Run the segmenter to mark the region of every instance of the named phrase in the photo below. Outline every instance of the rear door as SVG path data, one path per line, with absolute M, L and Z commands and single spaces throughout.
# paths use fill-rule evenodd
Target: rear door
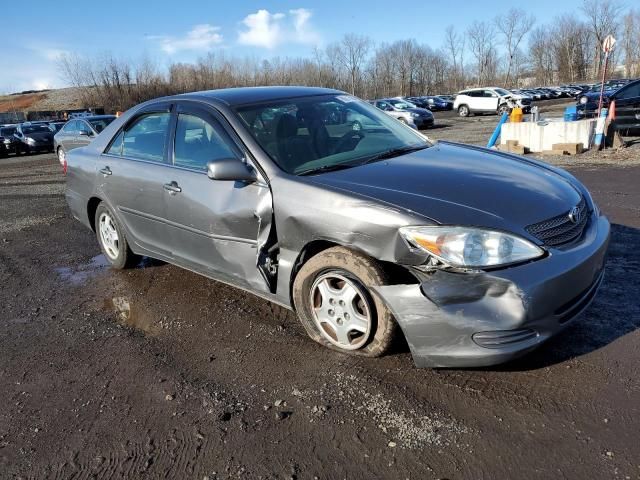
M 66 151 L 69 151 L 76 147 L 75 143 L 77 132 L 77 120 L 73 120 L 66 123 L 65 125 L 57 135 L 57 139 L 59 144 L 61 144 Z
M 170 228 L 167 222 L 166 197 L 168 193 L 165 184 L 170 171 L 168 151 L 169 128 L 171 116 L 171 104 L 156 104 L 153 108 L 142 112 L 128 122 L 118 134 L 100 158 L 97 166 L 100 183 L 99 188 L 103 197 L 115 211 L 128 233 L 128 239 L 137 245 L 161 257 L 172 259 L 173 255 L 169 238 Z
M 615 94 L 615 101 L 616 129 L 625 135 L 631 130 L 640 129 L 640 81 L 625 87 Z
M 245 183 L 241 182 L 212 180 L 207 175 L 207 162 L 218 159 L 231 158 L 246 160 L 248 154 L 239 145 L 233 132 L 221 115 L 211 108 L 186 103 L 178 104 L 173 147 L 173 167 L 163 181 L 174 186 L 176 191 L 166 196 L 169 220 L 171 224 L 172 248 L 179 263 L 189 268 L 240 286 L 267 291 L 269 287 L 257 268 L 257 258 L 260 229 L 271 223 L 271 196 L 269 187 L 264 182 Z

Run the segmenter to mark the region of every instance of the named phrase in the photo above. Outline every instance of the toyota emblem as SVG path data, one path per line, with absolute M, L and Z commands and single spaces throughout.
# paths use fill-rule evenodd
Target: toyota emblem
M 568 217 L 571 222 L 575 224 L 579 223 L 581 220 L 581 211 L 578 207 L 577 205 L 570 210 Z

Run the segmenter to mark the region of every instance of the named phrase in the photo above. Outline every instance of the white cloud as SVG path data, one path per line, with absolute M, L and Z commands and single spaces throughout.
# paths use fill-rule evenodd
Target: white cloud
M 206 51 L 223 42 L 223 35 L 219 32 L 220 28 L 209 24 L 195 25 L 184 37 L 162 36 L 152 36 L 147 38 L 159 41 L 161 49 L 168 54 L 173 54 L 180 51 Z
M 52 48 L 47 48 L 43 49 L 36 49 L 45 58 L 50 61 L 56 61 L 60 59 L 60 57 L 70 54 L 67 50 Z
M 247 28 L 239 32 L 238 41 L 241 44 L 261 47 L 271 49 L 286 42 L 305 44 L 316 44 L 320 42 L 320 38 L 309 23 L 313 12 L 303 8 L 289 10 L 288 15 L 283 13 L 271 13 L 267 10 L 263 9 L 248 15 L 241 23 Z

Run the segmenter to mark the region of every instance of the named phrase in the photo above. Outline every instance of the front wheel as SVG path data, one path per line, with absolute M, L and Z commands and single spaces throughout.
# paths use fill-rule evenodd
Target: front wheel
M 498 111 L 499 115 L 503 115 L 505 113 L 509 113 L 511 109 L 509 107 L 507 104 L 502 104 L 501 106 L 500 104 Z
M 373 357 L 380 356 L 389 350 L 397 333 L 399 328 L 390 311 L 382 301 L 370 292 L 370 287 L 374 285 L 383 285 L 387 283 L 387 278 L 384 272 L 374 260 L 366 256 L 343 247 L 333 247 L 313 257 L 302 266 L 294 281 L 293 290 L 294 305 L 301 322 L 312 339 L 325 346 L 344 353 Z
M 132 252 L 129 247 L 123 229 L 119 224 L 113 212 L 102 202 L 96 210 L 95 217 L 95 229 L 99 244 L 104 255 L 113 268 L 118 269 L 123 269 L 134 265 L 139 262 L 140 257 Z
M 468 106 L 464 105 L 460 105 L 458 109 L 458 113 L 460 117 L 468 117 L 470 113 Z

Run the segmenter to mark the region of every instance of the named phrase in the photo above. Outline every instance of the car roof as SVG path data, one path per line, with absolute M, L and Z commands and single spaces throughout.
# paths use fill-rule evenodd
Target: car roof
M 314 87 L 288 86 L 270 86 L 266 87 L 240 87 L 196 92 L 188 93 L 166 98 L 164 100 L 184 98 L 196 98 L 213 100 L 224 103 L 232 107 L 236 106 L 269 101 L 308 96 L 332 94 L 344 94 L 344 92 L 333 89 Z
M 71 118 L 67 121 L 84 120 L 95 120 L 111 118 L 115 118 L 115 115 L 94 115 L 90 116 L 86 116 L 74 118 Z

